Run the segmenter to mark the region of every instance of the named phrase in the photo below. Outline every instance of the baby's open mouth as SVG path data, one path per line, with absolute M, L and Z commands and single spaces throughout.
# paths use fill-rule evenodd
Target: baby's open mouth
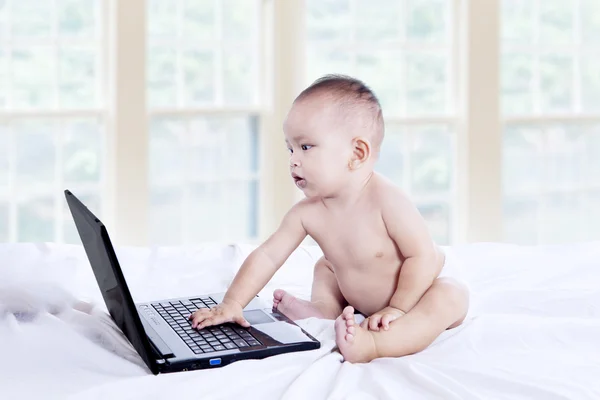
M 300 188 L 304 188 L 306 185 L 306 180 L 302 177 L 294 173 L 292 173 L 292 178 L 293 178 L 296 185 L 297 186 Z

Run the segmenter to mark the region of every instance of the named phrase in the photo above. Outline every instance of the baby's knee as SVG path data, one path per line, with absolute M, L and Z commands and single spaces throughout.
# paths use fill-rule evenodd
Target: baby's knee
M 454 309 L 463 309 L 469 306 L 469 288 L 465 283 L 457 279 L 449 277 L 444 277 L 440 278 L 437 278 L 430 288 L 435 290 L 438 299 L 440 303 Z

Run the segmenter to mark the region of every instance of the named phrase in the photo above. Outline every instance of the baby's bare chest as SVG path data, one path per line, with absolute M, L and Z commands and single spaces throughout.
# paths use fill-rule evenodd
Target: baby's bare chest
M 346 217 L 342 216 L 336 217 L 323 216 L 315 221 L 312 225 L 309 233 L 319 245 L 327 258 L 340 274 L 344 271 L 351 274 L 369 271 L 375 274 L 379 272 L 385 274 L 389 268 L 398 269 L 401 255 L 394 241 L 389 235 L 380 214 L 373 212 Z

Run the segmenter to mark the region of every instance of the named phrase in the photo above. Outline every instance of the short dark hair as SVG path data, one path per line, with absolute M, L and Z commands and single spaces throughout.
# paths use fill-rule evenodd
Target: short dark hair
M 318 94 L 326 94 L 332 96 L 334 101 L 338 102 L 341 107 L 350 112 L 350 115 L 356 115 L 357 111 L 366 112 L 372 119 L 372 123 L 373 135 L 372 139 L 375 150 L 378 152 L 383 140 L 385 127 L 380 102 L 375 94 L 363 81 L 346 75 L 336 74 L 329 74 L 319 78 L 297 96 L 295 102 L 297 102 Z

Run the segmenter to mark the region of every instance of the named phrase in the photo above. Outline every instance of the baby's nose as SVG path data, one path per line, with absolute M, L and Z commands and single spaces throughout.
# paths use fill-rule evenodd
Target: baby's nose
M 290 165 L 291 167 L 295 167 L 300 166 L 300 164 L 299 157 L 292 155 L 290 158 Z

